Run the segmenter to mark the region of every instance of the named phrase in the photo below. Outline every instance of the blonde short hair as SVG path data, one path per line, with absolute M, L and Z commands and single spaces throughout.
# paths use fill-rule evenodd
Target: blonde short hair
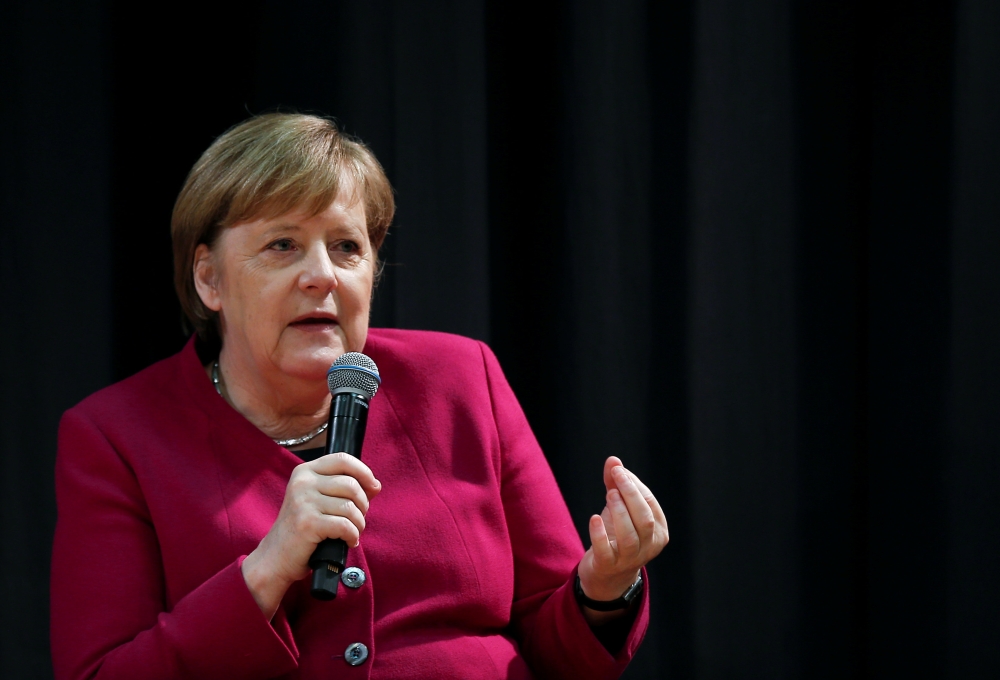
M 364 144 L 341 133 L 333 121 L 312 115 L 273 113 L 253 117 L 235 126 L 216 139 L 193 166 L 174 206 L 171 225 L 175 286 L 183 312 L 202 340 L 218 340 L 218 315 L 204 306 L 194 285 L 193 268 L 196 249 L 202 242 L 211 248 L 223 229 L 246 220 L 277 216 L 301 207 L 314 216 L 328 207 L 337 196 L 343 172 L 347 172 L 364 207 L 369 239 L 377 254 L 393 218 L 395 207 L 392 188 L 379 162 Z

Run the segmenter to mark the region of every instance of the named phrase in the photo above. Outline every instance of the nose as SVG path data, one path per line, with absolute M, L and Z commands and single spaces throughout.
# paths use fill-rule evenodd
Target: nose
M 305 293 L 324 295 L 337 287 L 336 269 L 324 244 L 317 244 L 309 249 L 302 261 L 303 267 L 299 277 L 299 286 Z

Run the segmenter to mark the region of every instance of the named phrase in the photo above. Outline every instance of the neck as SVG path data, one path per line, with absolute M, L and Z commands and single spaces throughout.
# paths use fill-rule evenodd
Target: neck
M 314 431 L 327 420 L 330 400 L 330 393 L 324 381 L 290 376 L 277 371 L 264 373 L 234 353 L 227 353 L 225 345 L 219 357 L 220 392 L 230 405 L 270 438 L 277 440 L 299 437 Z M 310 448 L 321 445 L 325 440 L 325 432 L 306 443 L 293 448 Z

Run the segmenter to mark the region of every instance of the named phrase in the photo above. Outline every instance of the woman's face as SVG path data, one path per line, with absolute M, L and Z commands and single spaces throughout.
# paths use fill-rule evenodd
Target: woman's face
M 195 257 L 195 282 L 204 305 L 220 314 L 224 353 L 243 365 L 250 365 L 263 374 L 279 373 L 300 378 L 323 380 L 331 363 L 346 351 L 362 351 L 366 340 L 376 259 L 367 232 L 363 201 L 353 199 L 352 186 L 345 186 L 336 200 L 320 214 L 310 217 L 302 211 L 292 211 L 281 216 L 242 222 L 223 230 L 212 249 L 201 245 Z

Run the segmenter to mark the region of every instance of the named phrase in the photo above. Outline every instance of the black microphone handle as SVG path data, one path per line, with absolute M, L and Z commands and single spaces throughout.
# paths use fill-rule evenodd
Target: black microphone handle
M 344 452 L 360 459 L 366 429 L 368 412 L 368 400 L 364 395 L 351 391 L 337 392 L 332 396 L 325 454 Z M 324 539 L 317 546 L 309 561 L 309 565 L 313 570 L 311 589 L 312 596 L 321 600 L 331 600 L 336 597 L 341 573 L 346 565 L 348 549 L 346 542 L 341 539 Z

